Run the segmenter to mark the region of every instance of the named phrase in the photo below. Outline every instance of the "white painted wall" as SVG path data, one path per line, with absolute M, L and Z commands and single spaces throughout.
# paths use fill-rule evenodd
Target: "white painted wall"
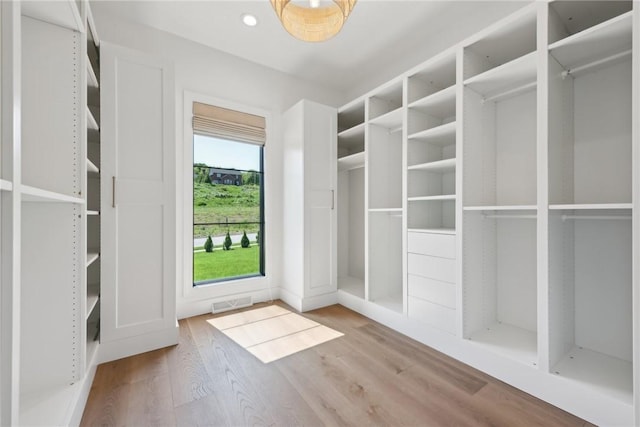
M 154 54 L 173 61 L 175 66 L 176 138 L 176 163 L 178 167 L 176 208 L 177 218 L 176 230 L 179 254 L 184 250 L 183 222 L 191 219 L 183 217 L 182 201 L 185 178 L 191 175 L 191 170 L 184 174 L 183 144 L 191 142 L 183 140 L 184 124 L 183 114 L 184 92 L 188 91 L 227 101 L 233 104 L 250 106 L 268 112 L 271 119 L 268 123 L 270 137 L 265 152 L 267 219 L 266 278 L 241 281 L 230 284 L 201 287 L 196 290 L 185 289 L 185 272 L 182 260 L 178 258 L 177 273 L 177 301 L 179 318 L 205 313 L 210 310 L 211 300 L 236 293 L 252 293 L 256 299 L 268 298 L 267 286 L 276 287 L 280 286 L 282 274 L 282 234 L 283 230 L 282 175 L 281 113 L 298 101 L 304 98 L 328 105 L 339 106 L 343 99 L 342 94 L 331 89 L 319 87 L 305 81 L 161 31 L 114 19 L 103 11 L 98 1 L 93 8 L 97 27 L 102 40 Z M 272 293 L 277 296 L 277 289 Z

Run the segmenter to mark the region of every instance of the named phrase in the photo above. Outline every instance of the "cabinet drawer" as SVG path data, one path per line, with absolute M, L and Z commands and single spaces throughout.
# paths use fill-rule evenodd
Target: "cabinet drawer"
M 456 293 L 455 284 L 409 274 L 408 277 L 408 293 L 409 295 L 447 307 L 454 309 L 456 308 Z
M 452 259 L 456 258 L 456 235 L 436 234 L 424 233 L 408 232 L 408 252 L 417 254 L 428 255 Z
M 456 310 L 435 304 L 414 297 L 408 296 L 408 317 L 421 321 L 433 327 L 452 334 L 455 334 L 456 319 Z
M 408 253 L 408 272 L 409 274 L 451 283 L 455 283 L 455 260 L 451 259 Z

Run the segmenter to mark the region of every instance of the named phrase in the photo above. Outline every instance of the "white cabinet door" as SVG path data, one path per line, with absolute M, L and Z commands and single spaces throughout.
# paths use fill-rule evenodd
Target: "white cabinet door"
M 102 186 L 101 190 L 102 240 L 102 292 L 101 359 L 106 360 L 170 345 L 176 339 L 175 272 L 176 257 L 175 240 L 175 194 L 174 93 L 172 65 L 145 54 L 104 43 L 101 47 L 102 120 L 101 139 Z M 111 341 L 119 344 L 109 347 Z
M 336 168 L 336 109 L 305 100 L 304 109 L 304 142 L 305 222 L 306 286 L 305 297 L 315 296 L 337 291 L 336 252 L 335 242 L 336 236 L 335 192 Z

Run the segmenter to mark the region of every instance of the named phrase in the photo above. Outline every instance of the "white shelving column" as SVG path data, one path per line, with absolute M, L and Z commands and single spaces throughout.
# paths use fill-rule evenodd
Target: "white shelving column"
M 492 351 L 530 366 L 538 365 L 537 324 L 537 240 L 536 231 L 537 195 L 537 75 L 537 5 L 532 5 L 477 35 L 465 45 L 463 63 L 464 90 L 463 103 L 464 113 L 463 182 L 464 190 L 463 279 L 462 288 L 464 299 L 463 336 L 482 349 Z
M 20 183 L 20 154 L 19 149 L 20 139 L 20 110 L 13 107 L 20 104 L 20 88 L 21 84 L 20 67 L 20 5 L 13 2 L 0 2 L 0 9 L 0 147 L 0 425 L 12 425 L 17 423 L 19 412 L 19 362 L 20 354 L 19 341 L 20 319 L 20 219 L 20 193 L 16 190 Z
M 364 182 L 365 160 L 365 141 L 366 129 L 365 120 L 366 108 L 364 100 L 360 99 L 341 108 L 338 112 L 338 170 L 336 204 L 337 212 L 338 288 L 341 292 L 360 299 L 365 299 L 365 269 L 364 265 L 365 249 L 365 186 Z

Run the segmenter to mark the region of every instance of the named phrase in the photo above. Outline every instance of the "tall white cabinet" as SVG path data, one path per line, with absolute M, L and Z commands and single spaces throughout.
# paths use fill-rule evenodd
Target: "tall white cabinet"
M 283 200 L 284 211 L 283 260 L 285 265 L 283 278 L 284 300 L 302 311 L 326 305 L 326 298 L 334 298 L 336 289 L 336 225 L 335 194 L 336 118 L 335 109 L 303 99 L 284 113 L 283 118 L 284 185 Z
M 338 298 L 339 302 L 549 402 L 599 425 L 638 425 L 640 404 L 637 343 L 640 294 L 637 251 L 640 240 L 638 206 L 640 53 L 638 3 L 629 1 L 558 1 L 534 3 L 341 108 L 338 112 L 338 238 Z
M 105 43 L 101 44 L 101 106 L 102 128 L 100 200 L 101 204 L 101 340 L 100 361 L 107 361 L 175 344 L 178 340 L 178 328 L 176 314 L 176 286 L 175 185 L 175 129 L 173 65 L 165 60 L 139 52 Z
M 97 258 L 100 244 L 93 239 L 87 217 L 100 211 L 90 212 L 89 175 L 99 175 L 99 159 L 88 146 L 100 144 L 98 129 L 99 111 L 92 111 L 88 101 L 88 77 L 98 63 L 90 64 L 87 53 L 87 41 L 99 43 L 87 1 L 62 1 L 58 2 L 2 2 L 2 139 L 0 147 L 2 204 L 1 209 L 2 290 L 0 301 L 2 305 L 0 375 L 2 379 L 0 416 L 2 425 L 27 425 L 74 424 L 79 422 L 96 367 L 97 334 L 90 330 L 91 317 L 100 295 L 99 279 L 88 286 L 88 268 Z M 99 101 L 99 92 L 92 99 Z

